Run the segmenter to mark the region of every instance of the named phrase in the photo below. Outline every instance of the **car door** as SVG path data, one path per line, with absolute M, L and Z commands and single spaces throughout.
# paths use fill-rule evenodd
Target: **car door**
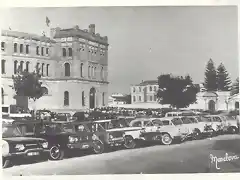
M 182 129 L 181 129 L 184 134 L 191 134 L 193 132 L 193 128 L 192 123 L 187 117 L 182 117 L 181 119 L 183 123 L 182 125 Z
M 187 134 L 187 130 L 186 129 L 183 125 L 183 124 L 182 120 L 178 117 L 174 118 L 173 117 L 172 121 L 171 121 L 173 126 L 171 126 L 177 129 L 177 132 L 178 136 L 182 136 Z

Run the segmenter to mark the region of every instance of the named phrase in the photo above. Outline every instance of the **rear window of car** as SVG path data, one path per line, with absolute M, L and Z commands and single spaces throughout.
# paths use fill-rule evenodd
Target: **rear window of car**
M 133 123 L 132 126 L 135 127 L 141 127 L 142 123 L 141 125 L 141 121 L 137 121 Z
M 180 118 L 182 119 L 183 124 L 191 124 L 192 122 L 189 118 L 185 117 Z
M 152 120 L 152 123 L 157 126 L 161 126 L 164 125 L 162 121 L 158 119 L 154 119 L 156 120 Z
M 216 122 L 222 122 L 221 118 L 216 116 L 214 118 L 213 116 L 213 121 Z
M 183 124 L 183 123 L 180 118 L 174 118 L 173 120 L 172 118 L 172 123 L 175 125 L 179 125 Z

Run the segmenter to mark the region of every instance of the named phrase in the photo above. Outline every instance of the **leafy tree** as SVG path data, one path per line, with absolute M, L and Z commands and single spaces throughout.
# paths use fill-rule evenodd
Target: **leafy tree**
M 175 77 L 170 74 L 164 74 L 158 77 L 158 79 L 159 91 L 158 89 L 157 98 L 158 98 L 160 103 L 163 104 L 169 104 L 173 107 L 178 108 L 182 108 L 187 107 L 191 104 L 196 102 L 196 96 L 198 89 L 195 85 L 194 87 L 191 77 L 188 75 L 184 77 L 175 76 Z
M 126 95 L 125 98 L 126 98 L 126 102 L 127 104 L 131 104 L 131 95 Z
M 226 91 L 230 90 L 231 81 L 229 77 L 229 75 L 223 64 L 222 63 L 218 66 L 217 71 L 217 82 L 218 90 L 221 91 Z
M 216 70 L 214 65 L 214 61 L 213 63 L 212 59 L 210 59 L 207 64 L 205 74 L 205 81 L 204 85 L 207 91 L 216 91 L 217 89 L 217 75 Z
M 237 78 L 235 82 L 233 84 L 231 90 L 231 95 L 239 94 L 239 78 Z
M 29 98 L 29 99 L 33 99 L 35 101 L 41 97 L 42 97 L 44 92 L 42 88 L 42 84 L 40 81 L 41 76 L 39 72 L 39 69 L 35 72 L 22 71 L 21 71 L 19 67 L 18 70 L 17 74 L 12 76 L 13 82 L 13 88 L 15 91 L 17 96 L 25 96 Z

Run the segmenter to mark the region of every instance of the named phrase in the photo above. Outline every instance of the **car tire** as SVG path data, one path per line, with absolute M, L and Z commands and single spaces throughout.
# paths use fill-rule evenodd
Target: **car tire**
M 161 141 L 163 145 L 168 145 L 172 144 L 173 140 L 171 136 L 167 133 L 163 133 L 165 134 L 162 134 Z
M 193 140 L 200 140 L 202 138 L 201 133 L 202 132 L 198 129 L 194 129 L 193 132 Z
M 104 147 L 104 143 L 103 145 L 102 141 L 98 140 L 96 140 L 92 143 L 94 144 L 93 150 L 95 154 L 99 154 L 103 153 L 105 148 Z
M 238 128 L 234 127 L 229 127 L 228 131 L 229 131 L 230 134 L 236 134 L 238 132 Z
M 132 136 L 127 136 L 126 135 L 124 144 L 125 148 L 130 149 L 134 149 L 136 146 L 137 145 L 136 142 Z
M 11 161 L 10 160 L 5 158 L 6 157 L 2 157 L 2 168 L 6 168 L 11 166 Z
M 49 156 L 50 154 L 50 159 L 53 160 L 62 160 L 64 157 L 64 151 L 57 145 L 55 145 L 50 148 Z

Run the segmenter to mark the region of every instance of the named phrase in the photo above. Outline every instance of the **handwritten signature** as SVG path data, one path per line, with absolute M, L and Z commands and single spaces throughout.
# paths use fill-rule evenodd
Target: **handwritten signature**
M 235 155 L 231 156 L 227 154 L 229 153 L 226 153 L 224 157 L 218 157 L 211 154 L 210 153 L 211 164 L 215 164 L 216 169 L 220 170 L 219 163 L 224 162 L 228 162 L 240 159 L 240 157 L 237 155 Z

